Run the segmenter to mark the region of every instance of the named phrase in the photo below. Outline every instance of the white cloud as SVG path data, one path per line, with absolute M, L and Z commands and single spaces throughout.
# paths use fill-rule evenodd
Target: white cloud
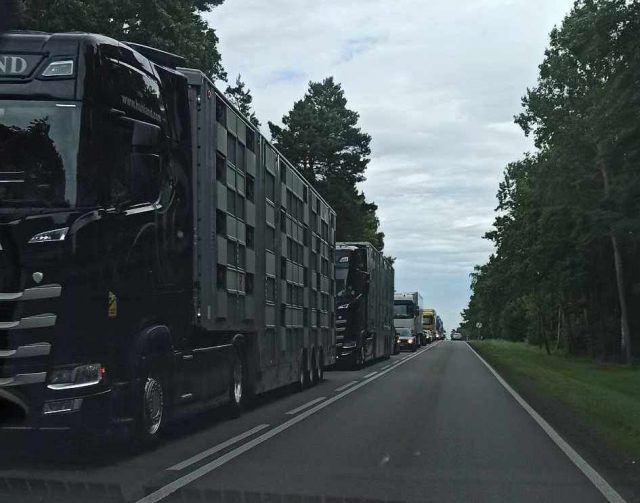
M 446 326 L 452 329 L 459 321 L 459 313 L 468 301 L 469 274 L 475 264 L 485 262 L 492 246 L 480 237 L 491 227 L 497 185 L 505 165 L 532 147 L 511 120 L 520 110 L 520 97 L 534 84 L 550 30 L 570 10 L 572 0 L 349 0 L 228 0 L 206 17 L 218 33 L 224 65 L 231 77 L 240 72 L 252 91 L 257 115 L 262 123 L 277 122 L 305 92 L 309 81 L 332 75 L 343 85 L 350 106 L 361 114 L 361 128 L 372 135 L 372 161 L 361 189 L 378 205 L 388 253 L 396 257 L 396 286 L 398 290 L 420 289 L 426 302 L 443 313 Z

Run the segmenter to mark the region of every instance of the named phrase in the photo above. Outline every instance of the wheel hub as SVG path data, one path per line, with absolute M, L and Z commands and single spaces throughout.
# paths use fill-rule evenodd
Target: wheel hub
M 144 406 L 146 423 L 149 434 L 154 435 L 159 429 L 162 423 L 163 409 L 163 391 L 160 382 L 150 376 L 145 383 L 144 398 Z
M 242 400 L 243 389 L 242 376 L 243 372 L 242 371 L 242 367 L 239 361 L 234 365 L 233 378 L 233 391 L 234 399 L 236 404 L 240 404 Z

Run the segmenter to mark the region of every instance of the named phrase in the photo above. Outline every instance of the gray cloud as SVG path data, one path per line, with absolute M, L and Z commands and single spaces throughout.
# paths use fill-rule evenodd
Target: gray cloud
M 393 0 L 268 0 L 228 0 L 209 14 L 207 19 L 217 31 L 224 64 L 230 75 L 241 74 L 253 93 L 256 112 L 262 122 L 277 122 L 306 91 L 308 81 L 332 75 L 343 85 L 350 107 L 361 113 L 361 127 L 372 135 L 372 160 L 362 187 L 369 199 L 376 202 L 386 239 L 386 252 L 396 257 L 396 289 L 421 291 L 426 302 L 442 312 L 447 328 L 454 328 L 469 297 L 469 277 L 474 265 L 486 261 L 492 245 L 480 237 L 492 226 L 496 189 L 505 165 L 532 147 L 512 121 L 526 88 L 534 84 L 550 31 L 570 9 L 573 0 Z

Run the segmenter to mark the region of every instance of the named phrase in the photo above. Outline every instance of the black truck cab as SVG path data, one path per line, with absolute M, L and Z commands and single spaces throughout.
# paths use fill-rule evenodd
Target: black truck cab
M 67 428 L 75 425 L 100 429 L 114 422 L 131 420 L 135 414 L 130 406 L 135 390 L 139 359 L 155 353 L 166 355 L 179 351 L 189 335 L 184 318 L 173 314 L 192 309 L 192 241 L 189 112 L 186 78 L 171 69 L 154 63 L 126 44 L 99 35 L 16 32 L 0 36 L 0 428 Z M 170 333 L 184 334 L 182 339 L 166 335 Z M 162 368 L 171 368 L 173 361 L 167 361 Z

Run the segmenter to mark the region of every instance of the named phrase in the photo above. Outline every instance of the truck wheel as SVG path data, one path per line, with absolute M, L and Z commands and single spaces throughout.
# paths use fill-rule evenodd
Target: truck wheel
M 322 350 L 321 350 L 317 352 L 317 361 L 316 366 L 318 374 L 317 377 L 317 381 L 318 383 L 323 381 L 324 379 L 324 361 L 323 354 Z
M 363 367 L 365 365 L 366 361 L 366 353 L 364 345 L 363 345 L 360 350 L 358 358 L 358 365 L 359 367 Z
M 318 377 L 317 356 L 317 352 L 315 349 L 312 353 L 311 362 L 311 369 L 309 374 L 310 376 L 310 386 L 315 386 L 318 382 Z
M 136 392 L 136 412 L 135 431 L 134 433 L 136 442 L 142 447 L 149 446 L 156 442 L 160 432 L 166 420 L 166 394 L 163 382 L 156 372 L 147 372 L 145 376 L 141 381 Z
M 236 348 L 231 369 L 231 375 L 229 389 L 229 398 L 231 406 L 231 412 L 234 417 L 236 417 L 240 415 L 245 404 L 246 384 L 246 367 L 242 352 L 239 348 Z
M 305 356 L 304 353 L 300 360 L 299 367 L 299 372 L 298 381 L 297 385 L 298 391 L 303 391 L 308 387 L 309 379 Z

